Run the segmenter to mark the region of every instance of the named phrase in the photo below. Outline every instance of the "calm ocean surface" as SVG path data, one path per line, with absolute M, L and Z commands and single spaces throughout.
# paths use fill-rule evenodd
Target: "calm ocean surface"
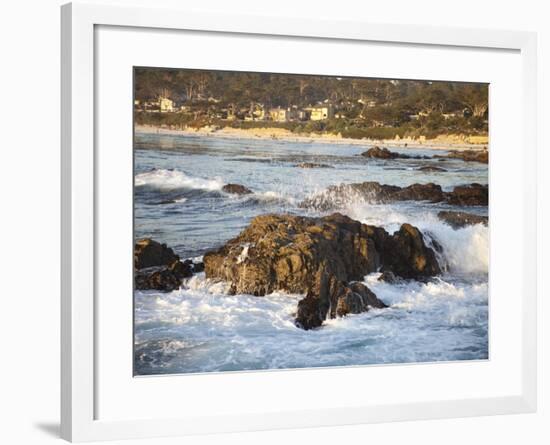
M 378 273 L 365 277 L 365 282 L 390 308 L 328 321 L 319 330 L 305 331 L 295 327 L 293 313 L 300 295 L 274 294 L 263 297 L 227 295 L 224 283 L 210 283 L 200 273 L 188 280 L 180 290 L 169 293 L 135 291 L 135 371 L 139 375 L 198 372 L 480 359 L 488 359 L 488 228 L 480 225 L 454 230 L 437 219 L 436 213 L 451 206 L 414 202 L 379 205 L 351 202 L 339 211 L 365 223 L 381 226 L 392 232 L 405 222 L 412 223 L 437 240 L 444 248 L 440 261 L 446 270 L 444 275 L 430 283 L 411 282 L 396 284 L 377 282 Z M 370 181 L 402 186 L 418 183 L 435 182 L 448 191 L 457 185 L 475 182 L 485 184 L 489 181 L 487 165 L 456 160 L 369 160 L 359 155 L 368 147 L 317 142 L 301 143 L 264 139 L 260 140 L 136 133 L 135 142 L 135 238 L 149 237 L 168 244 L 183 258 L 196 258 L 236 236 L 255 216 L 266 213 L 321 214 L 296 207 L 299 201 L 334 184 Z M 238 196 L 226 194 L 220 190 L 226 183 L 239 183 L 255 191 L 252 195 Z M 445 151 L 389 148 L 415 155 L 444 155 Z M 302 169 L 294 166 L 302 162 L 324 163 L 335 168 Z M 448 172 L 423 172 L 416 169 L 428 165 L 443 167 Z M 451 208 L 486 215 L 487 207 Z

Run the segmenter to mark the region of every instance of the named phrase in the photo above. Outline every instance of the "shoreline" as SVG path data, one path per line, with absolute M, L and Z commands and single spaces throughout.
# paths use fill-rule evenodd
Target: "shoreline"
M 381 140 L 344 138 L 338 135 L 330 134 L 294 134 L 288 130 L 280 128 L 265 128 L 243 129 L 227 127 L 215 130 L 209 127 L 203 127 L 197 130 L 191 129 L 178 130 L 148 125 L 134 125 L 134 133 L 149 134 L 160 134 L 184 136 L 202 136 L 231 139 L 244 139 L 261 140 L 265 139 L 289 142 L 299 142 L 304 143 L 323 142 L 335 144 L 355 145 L 369 148 L 375 145 L 381 145 L 399 148 L 424 149 L 461 151 L 470 150 L 482 150 L 489 145 L 487 137 L 477 137 L 481 142 L 477 143 L 467 142 L 456 136 L 451 135 L 441 136 L 435 139 L 420 140 L 416 139 L 389 139 Z

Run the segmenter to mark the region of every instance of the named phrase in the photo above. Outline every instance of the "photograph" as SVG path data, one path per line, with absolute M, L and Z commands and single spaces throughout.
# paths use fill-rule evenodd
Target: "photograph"
M 133 75 L 133 143 L 133 285 L 133 370 L 135 376 L 384 365 L 489 360 L 489 84 L 447 80 L 397 79 L 258 72 L 202 70 L 179 67 L 134 67 Z

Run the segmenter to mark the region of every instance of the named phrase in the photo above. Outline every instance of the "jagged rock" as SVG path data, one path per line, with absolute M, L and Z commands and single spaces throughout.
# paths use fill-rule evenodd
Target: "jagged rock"
M 455 187 L 452 192 L 444 192 L 440 186 L 434 183 L 420 184 L 413 184 L 403 188 L 396 186 L 381 184 L 377 182 L 365 182 L 361 183 L 343 184 L 328 187 L 325 191 L 307 198 L 298 205 L 303 208 L 311 208 L 323 211 L 342 208 L 357 202 L 385 203 L 410 200 L 421 201 L 428 201 L 433 203 L 444 202 L 449 204 L 462 206 L 469 205 L 484 206 L 488 205 L 488 186 L 473 183 L 469 185 Z
M 179 256 L 174 253 L 174 251 L 165 244 L 163 244 L 148 238 L 137 240 L 134 250 L 134 267 L 137 269 L 141 269 L 156 266 L 166 266 L 171 264 L 175 261 L 179 260 Z
M 244 186 L 239 184 L 235 184 L 229 183 L 231 184 L 227 184 L 222 187 L 222 191 L 226 192 L 227 193 L 241 195 L 246 194 L 250 194 L 254 193 L 251 190 Z
M 387 239 L 384 252 L 384 260 L 381 271 L 390 271 L 399 276 L 408 279 L 424 278 L 436 275 L 441 273 L 434 251 L 424 243 L 422 234 L 416 227 L 405 223 L 401 227 L 393 236 Z
M 294 166 L 298 168 L 312 169 L 313 168 L 333 168 L 331 165 L 319 163 L 308 162 L 304 162 L 294 165 Z
M 437 216 L 446 223 L 455 229 L 460 228 L 471 225 L 480 224 L 488 225 L 488 216 L 482 216 L 464 212 L 448 211 L 440 211 Z
M 407 224 L 392 236 L 380 227 L 366 225 L 340 214 L 336 213 L 322 218 L 317 218 L 289 215 L 264 215 L 254 218 L 246 229 L 219 249 L 205 254 L 204 259 L 206 277 L 230 282 L 230 292 L 234 294 L 244 293 L 260 296 L 279 290 L 295 293 L 303 293 L 307 295 L 298 305 L 296 323 L 305 329 L 319 327 L 323 320 L 359 310 L 364 311 L 370 307 L 382 307 L 383 303 L 360 286 L 351 285 L 347 283 L 361 280 L 365 275 L 380 269 L 394 271 L 405 278 L 422 278 L 439 274 L 440 270 L 433 250 L 424 244 L 420 231 Z

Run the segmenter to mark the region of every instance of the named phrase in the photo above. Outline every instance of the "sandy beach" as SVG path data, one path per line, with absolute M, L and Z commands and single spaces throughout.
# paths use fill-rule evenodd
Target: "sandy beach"
M 440 136 L 435 139 L 408 139 L 370 140 L 362 139 L 344 138 L 339 135 L 329 134 L 296 134 L 282 128 L 264 128 L 242 129 L 227 127 L 219 129 L 208 127 L 203 127 L 199 129 L 173 129 L 144 125 L 135 125 L 135 133 L 142 133 L 204 136 L 224 138 L 253 139 L 274 139 L 292 142 L 329 142 L 335 144 L 358 145 L 366 148 L 376 145 L 380 145 L 404 148 L 443 149 L 460 151 L 465 150 L 481 150 L 488 146 L 488 136 L 476 136 L 464 137 L 457 135 L 450 135 Z

